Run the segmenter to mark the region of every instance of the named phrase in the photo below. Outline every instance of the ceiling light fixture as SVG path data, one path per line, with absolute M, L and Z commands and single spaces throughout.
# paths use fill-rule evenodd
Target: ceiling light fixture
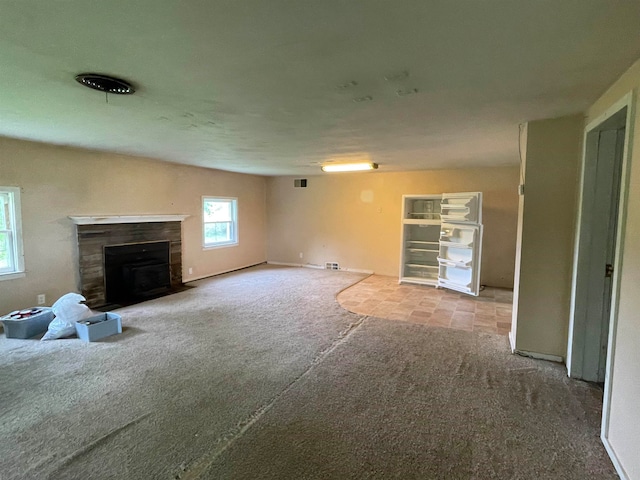
M 378 164 L 369 162 L 367 163 L 361 163 L 339 164 L 328 164 L 321 167 L 322 171 L 327 172 L 345 172 L 362 171 L 366 171 L 373 170 L 378 168 Z
M 132 94 L 136 91 L 131 84 L 125 80 L 102 74 L 90 73 L 82 73 L 75 77 L 76 81 L 89 88 L 112 94 L 125 95 Z

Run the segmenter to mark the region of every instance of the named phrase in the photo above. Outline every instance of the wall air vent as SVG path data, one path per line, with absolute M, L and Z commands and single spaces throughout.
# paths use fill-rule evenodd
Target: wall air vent
M 336 262 L 326 262 L 325 265 L 325 269 L 334 270 L 339 270 L 339 264 Z
M 298 187 L 305 188 L 307 187 L 307 179 L 294 179 L 294 187 Z

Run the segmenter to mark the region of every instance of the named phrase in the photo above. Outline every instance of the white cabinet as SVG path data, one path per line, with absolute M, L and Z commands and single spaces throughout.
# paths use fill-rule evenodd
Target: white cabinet
M 403 202 L 400 283 L 413 283 L 437 286 L 475 295 L 479 293 L 480 262 L 482 241 L 481 208 L 483 195 L 479 192 L 435 195 L 403 195 Z

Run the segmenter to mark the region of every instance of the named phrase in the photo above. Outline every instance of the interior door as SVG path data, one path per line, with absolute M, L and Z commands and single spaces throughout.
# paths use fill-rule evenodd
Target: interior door
M 438 260 L 439 264 L 438 286 L 477 296 L 479 292 L 480 255 L 481 251 L 482 226 L 448 223 L 443 223 L 441 227 L 440 244 Z
M 605 190 L 599 194 L 608 199 L 603 207 L 603 215 L 608 216 L 607 232 L 604 249 L 604 271 L 599 274 L 604 277 L 601 298 L 600 345 L 598 371 L 598 381 L 603 382 L 605 377 L 608 337 L 610 322 L 612 294 L 613 284 L 612 280 L 617 232 L 617 224 L 619 201 L 621 170 L 622 164 L 621 160 L 624 146 L 625 128 L 600 132 L 600 147 L 608 149 L 602 154 L 611 157 L 612 164 L 608 167 L 614 172 L 609 181 L 603 182 L 596 188 Z
M 586 148 L 586 161 L 583 191 L 581 230 L 579 236 L 579 249 L 575 282 L 575 303 L 573 307 L 573 326 L 571 340 L 571 360 L 568 364 L 570 377 L 599 382 L 605 381 L 607 348 L 610 322 L 612 295 L 612 279 L 617 233 L 617 223 L 623 150 L 625 134 L 625 128 L 615 124 L 619 121 L 614 117 L 608 121 L 614 124 L 588 134 Z M 627 115 L 621 115 L 621 120 L 625 119 Z

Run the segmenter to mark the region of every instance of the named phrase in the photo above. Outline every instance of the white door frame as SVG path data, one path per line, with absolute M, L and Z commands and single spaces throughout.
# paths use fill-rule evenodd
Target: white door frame
M 578 268 L 578 258 L 581 227 L 588 223 L 588 219 L 582 218 L 582 201 L 585 194 L 584 187 L 588 134 L 599 127 L 605 121 L 626 107 L 626 125 L 620 184 L 620 192 L 615 250 L 614 270 L 612 280 L 611 308 L 609 329 L 601 429 L 601 439 L 618 472 L 623 472 L 615 454 L 608 441 L 610 409 L 615 354 L 622 262 L 626 222 L 630 171 L 633 139 L 636 97 L 636 92 L 634 89 L 612 105 L 600 116 L 589 123 L 585 128 L 579 196 L 579 207 L 576 228 L 573 273 L 571 297 L 571 311 L 568 340 L 567 355 L 567 369 L 570 377 L 576 366 L 572 365 L 574 346 L 575 323 L 576 283 Z

